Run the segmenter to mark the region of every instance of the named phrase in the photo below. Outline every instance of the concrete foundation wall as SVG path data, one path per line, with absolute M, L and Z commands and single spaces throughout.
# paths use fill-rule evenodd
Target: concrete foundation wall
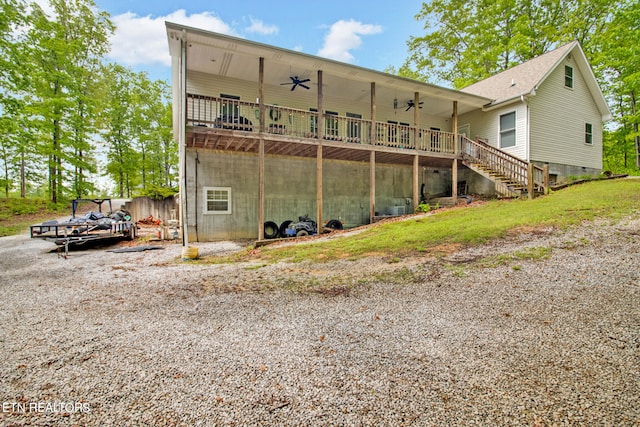
M 538 166 L 542 167 L 548 163 L 550 180 L 551 185 L 565 183 L 569 181 L 569 177 L 573 177 L 575 178 L 589 176 L 594 177 L 598 176 L 602 172 L 601 169 L 553 163 L 537 162 L 532 162 Z
M 190 241 L 203 241 L 227 239 L 255 239 L 258 235 L 258 156 L 253 154 L 228 153 L 206 150 L 188 150 L 187 155 L 187 220 Z M 275 221 L 278 225 L 287 220 L 296 220 L 298 216 L 307 214 L 316 221 L 316 159 L 267 155 L 265 161 L 265 221 Z M 346 228 L 369 223 L 369 163 L 343 161 L 323 160 L 323 220 L 338 219 L 344 222 Z M 375 211 L 381 215 L 390 213 L 402 206 L 407 213 L 413 211 L 413 166 L 376 164 L 376 192 Z M 421 167 L 419 173 L 419 186 L 425 183 L 424 193 L 429 194 L 440 194 L 451 190 L 451 169 L 438 169 Z M 204 187 L 227 187 L 231 189 L 231 214 L 204 214 Z

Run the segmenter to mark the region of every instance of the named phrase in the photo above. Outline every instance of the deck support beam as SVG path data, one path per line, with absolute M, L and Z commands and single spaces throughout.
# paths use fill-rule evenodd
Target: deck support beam
M 413 138 L 414 144 L 414 148 L 418 149 L 419 147 L 418 143 L 419 139 L 419 107 L 420 109 L 419 102 L 419 92 L 415 92 L 414 95 L 414 120 L 413 118 L 414 132 Z
M 454 205 L 457 204 L 458 191 L 458 162 L 457 158 L 459 151 L 459 146 L 457 133 L 458 129 L 458 102 L 453 100 L 452 128 L 454 151 L 454 156 L 456 157 L 453 161 L 452 168 L 452 201 Z
M 370 111 L 371 117 L 370 140 L 370 144 L 376 144 L 377 142 L 376 137 L 377 139 L 376 124 L 376 87 L 375 82 L 371 82 L 370 91 Z
M 323 221 L 323 146 L 319 144 L 317 148 L 316 165 L 316 195 L 317 221 L 318 233 L 321 233 Z
M 419 156 L 416 154 L 413 159 L 413 212 L 415 212 L 420 202 L 419 195 Z
M 375 198 L 376 192 L 375 187 L 376 187 L 375 183 L 376 179 L 375 180 L 376 175 L 375 166 L 376 159 L 375 158 L 375 152 L 373 149 L 370 153 L 370 168 L 369 173 L 370 177 L 370 200 L 369 207 L 370 219 L 370 223 L 373 223 L 375 214 Z
M 264 206 L 265 196 L 264 192 L 265 184 L 265 145 L 264 138 L 260 137 L 259 142 L 258 175 L 259 179 L 258 200 L 258 241 L 264 240 L 264 225 L 265 211 Z

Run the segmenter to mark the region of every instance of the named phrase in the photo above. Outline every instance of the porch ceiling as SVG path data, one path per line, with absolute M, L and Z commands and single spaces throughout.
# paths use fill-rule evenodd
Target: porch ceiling
M 332 98 L 346 99 L 358 102 L 369 102 L 371 82 L 376 82 L 376 104 L 392 106 L 394 99 L 398 100 L 399 109 L 414 97 L 414 93 L 418 91 L 424 112 L 430 115 L 446 118 L 451 117 L 453 100 L 458 101 L 458 113 L 462 114 L 480 108 L 492 100 L 489 99 L 364 68 L 302 53 L 257 43 L 242 39 L 170 23 L 166 23 L 170 52 L 173 58 L 180 58 L 180 37 L 185 37 L 188 42 L 187 55 L 187 70 L 257 82 L 259 73 L 259 57 L 265 58 L 264 84 L 275 87 L 290 81 L 288 77 L 297 76 L 301 79 L 311 78 L 309 84 L 312 92 L 317 93 L 317 70 L 323 70 L 323 95 Z M 282 90 L 288 90 L 289 86 L 282 86 Z

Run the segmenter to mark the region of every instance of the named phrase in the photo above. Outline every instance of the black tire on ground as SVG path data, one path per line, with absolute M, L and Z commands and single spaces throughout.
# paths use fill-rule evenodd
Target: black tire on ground
M 289 220 L 287 220 L 282 223 L 281 224 L 279 228 L 279 233 L 281 237 L 287 237 L 286 232 L 286 230 L 288 227 L 293 221 Z
M 343 229 L 343 225 L 341 221 L 334 219 L 327 221 L 326 227 L 335 230 L 341 230 Z
M 275 222 L 271 221 L 268 221 L 264 222 L 264 235 L 265 239 L 272 239 L 277 237 L 279 231 L 278 226 Z
M 307 230 L 301 229 L 303 230 L 298 230 L 296 234 L 296 237 L 299 237 L 308 236 L 309 234 Z

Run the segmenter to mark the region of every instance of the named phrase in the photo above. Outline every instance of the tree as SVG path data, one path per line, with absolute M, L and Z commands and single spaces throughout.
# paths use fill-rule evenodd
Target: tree
M 53 18 L 48 17 L 40 7 L 34 4 L 31 16 L 32 26 L 27 35 L 28 48 L 27 64 L 32 68 L 28 74 L 30 90 L 25 97 L 30 103 L 29 107 L 40 143 L 38 151 L 47 158 L 49 196 L 54 204 L 63 196 L 63 190 L 73 191 L 77 197 L 89 189 L 84 174 L 86 170 L 95 171 L 95 164 L 87 154 L 92 146 L 89 139 L 94 130 L 93 118 L 98 98 L 91 93 L 91 87 L 97 79 L 100 61 L 108 49 L 108 37 L 113 31 L 113 26 L 104 12 L 94 12 L 96 8 L 92 0 L 50 0 L 55 12 Z M 70 167 L 73 172 L 70 187 L 67 174 Z
M 18 38 L 19 34 L 18 29 L 26 24 L 26 19 L 24 13 L 24 4 L 16 0 L 0 0 L 0 79 L 3 83 L 0 89 L 0 155 L 2 162 L 2 175 L 0 179 L 6 198 L 13 185 L 10 172 L 20 151 L 18 147 L 18 141 L 16 136 L 21 109 L 21 99 L 16 95 L 20 90 L 22 81 L 19 57 Z
M 433 0 L 424 4 L 415 19 L 424 21 L 425 36 L 411 37 L 408 43 L 410 56 L 398 72 L 401 76 L 417 76 L 422 80 L 462 88 L 547 52 L 565 43 L 575 40 L 580 42 L 614 114 L 613 131 L 605 129 L 604 146 L 604 168 L 627 171 L 631 168 L 640 169 L 640 147 L 638 99 L 640 95 L 640 0 L 452 0 Z
M 580 41 L 588 52 L 591 41 L 606 26 L 610 11 L 615 9 L 618 2 L 614 0 L 593 0 L 589 2 L 577 0 L 434 0 L 424 4 L 415 19 L 424 21 L 425 36 L 411 37 L 408 43 L 410 55 L 403 67 L 407 72 L 416 72 L 423 80 L 443 84 L 450 84 L 456 88 L 464 87 L 546 52 L 560 44 L 574 40 Z
M 107 145 L 108 154 L 107 173 L 116 183 L 120 197 L 129 197 L 136 192 L 143 194 L 157 191 L 162 188 L 171 188 L 174 184 L 177 161 L 177 146 L 172 137 L 171 105 L 166 101 L 169 96 L 169 89 L 166 83 L 162 81 L 151 82 L 145 73 L 137 73 L 127 68 L 114 64 L 109 66 L 104 85 L 107 89 L 105 108 L 103 112 L 103 137 Z
M 640 0 L 626 0 L 620 4 L 620 8 L 616 10 L 611 22 L 601 34 L 597 48 L 594 54 L 595 69 L 613 112 L 617 125 L 616 129 L 608 133 L 605 142 L 605 150 L 604 163 L 606 168 L 623 172 L 627 172 L 640 170 L 640 135 L 639 131 L 640 115 L 638 100 L 640 96 L 640 47 L 638 43 L 640 39 Z

